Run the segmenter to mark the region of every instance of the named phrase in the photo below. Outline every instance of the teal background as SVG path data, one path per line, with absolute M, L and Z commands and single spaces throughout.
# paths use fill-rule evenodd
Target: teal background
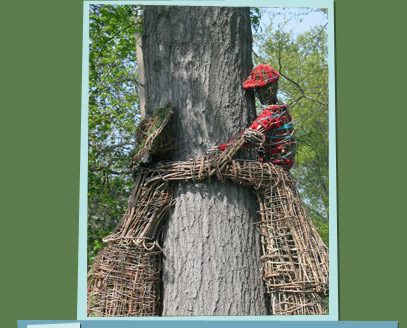
M 82 34 L 82 0 L 39 0 L 35 1 L 21 0 L 2 4 L 0 11 L 1 58 L 0 80 L 1 86 L 0 109 L 1 171 L 0 186 L 1 197 L 0 216 L 3 228 L 0 240 L 1 263 L 2 327 L 17 327 L 17 320 L 76 320 L 79 189 Z M 404 122 L 407 118 L 405 105 L 406 71 L 405 13 L 407 5 L 394 0 L 384 2 L 337 0 L 335 4 L 336 43 L 338 198 L 340 320 L 377 320 L 400 321 L 400 327 L 407 327 L 405 304 L 407 285 L 404 279 L 406 271 L 405 215 L 406 154 Z

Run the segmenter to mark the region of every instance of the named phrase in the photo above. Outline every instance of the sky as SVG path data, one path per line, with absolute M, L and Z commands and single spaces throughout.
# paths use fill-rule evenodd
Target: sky
M 273 21 L 273 26 L 280 28 L 287 32 L 291 32 L 295 36 L 309 30 L 313 27 L 320 25 L 324 25 L 328 23 L 328 19 L 325 13 L 318 11 L 312 11 L 311 8 L 261 8 L 262 12 L 261 15 L 260 26 L 264 31 Z M 253 49 L 255 53 L 259 53 L 259 49 L 255 41 L 253 44 Z M 287 24 L 282 24 L 286 20 Z M 257 31 L 261 34 L 262 31 Z
M 322 12 L 310 12 L 310 8 L 261 8 L 265 11 L 262 13 L 260 25 L 263 27 L 269 26 L 273 15 L 273 25 L 278 26 L 286 19 L 288 20 L 288 23 L 284 25 L 284 30 L 293 32 L 294 34 L 298 34 L 308 30 L 312 27 L 319 25 L 325 25 L 328 21 L 327 15 Z

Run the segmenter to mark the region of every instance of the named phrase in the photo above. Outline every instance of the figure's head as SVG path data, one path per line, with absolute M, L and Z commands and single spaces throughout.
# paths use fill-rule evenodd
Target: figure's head
M 255 67 L 254 67 L 251 73 L 247 80 L 243 83 L 243 87 L 247 90 L 254 90 L 256 96 L 263 105 L 275 104 L 277 101 L 278 81 L 280 76 L 278 72 L 273 68 L 266 64 L 261 64 Z

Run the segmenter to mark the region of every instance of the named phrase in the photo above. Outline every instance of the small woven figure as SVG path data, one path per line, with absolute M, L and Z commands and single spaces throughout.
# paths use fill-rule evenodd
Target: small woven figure
M 285 179 L 274 185 L 261 188 L 257 194 L 260 207 L 261 222 L 259 224 L 261 231 L 263 272 L 262 276 L 271 295 L 271 302 L 273 314 L 326 314 L 323 300 L 328 291 L 329 286 L 328 251 L 308 215 L 298 195 L 294 181 L 288 173 L 294 163 L 296 143 L 292 118 L 286 105 L 278 104 L 277 96 L 279 73 L 269 65 L 262 64 L 255 67 L 247 80 L 242 85 L 247 90 L 254 90 L 255 94 L 261 103 L 266 106 L 250 127 L 243 135 L 248 142 L 253 142 L 252 134 L 256 132 L 258 136 L 263 134 L 265 138 L 263 144 L 253 143 L 258 146 L 259 162 L 268 162 L 284 168 Z
M 329 285 L 329 271 L 328 250 L 316 230 L 299 197 L 295 182 L 289 173 L 294 163 L 296 143 L 292 118 L 286 105 L 278 103 L 277 97 L 279 74 L 275 69 L 265 63 L 255 67 L 243 85 L 246 90 L 253 91 L 261 103 L 266 106 L 248 129 L 241 133 L 243 139 L 257 147 L 259 162 L 273 164 L 273 170 L 279 172 L 279 179 L 268 184 L 263 184 L 256 190 L 260 211 L 261 220 L 258 224 L 260 228 L 262 247 L 262 277 L 271 296 L 271 309 L 273 314 L 282 315 L 313 315 L 326 314 L 324 299 L 328 293 Z M 236 147 L 236 141 L 218 146 L 226 159 L 232 145 Z
M 292 118 L 286 105 L 278 103 L 277 97 L 279 74 L 275 69 L 266 64 L 262 64 L 255 67 L 247 80 L 243 83 L 243 87 L 247 90 L 254 90 L 256 96 L 262 104 L 266 106 L 261 113 L 247 130 L 243 133 L 243 137 L 249 142 L 258 146 L 259 162 L 267 162 L 281 166 L 288 171 L 294 165 L 295 151 L 295 143 L 294 128 Z M 222 151 L 228 147 L 227 143 L 220 146 Z

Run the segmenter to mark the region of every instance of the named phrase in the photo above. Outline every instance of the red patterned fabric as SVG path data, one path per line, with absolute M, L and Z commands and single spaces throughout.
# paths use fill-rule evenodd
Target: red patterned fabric
M 263 126 L 265 129 L 266 141 L 264 145 L 265 154 L 263 160 L 265 162 L 270 162 L 282 166 L 285 170 L 290 170 L 294 164 L 295 152 L 295 146 L 294 129 L 292 121 L 292 118 L 286 105 L 271 105 L 264 108 L 263 112 L 261 114 L 253 123 L 249 128 L 257 129 L 259 125 Z
M 220 147 L 221 151 L 223 151 L 227 148 L 228 144 L 224 144 L 220 145 Z
M 286 105 L 271 105 L 266 107 L 258 118 L 253 123 L 249 128 L 257 129 L 259 125 L 263 126 L 265 130 L 266 140 L 264 144 L 264 158 L 259 161 L 270 162 L 282 166 L 285 170 L 290 170 L 294 164 L 295 152 L 295 146 L 294 129 L 292 121 L 292 118 Z
M 292 118 L 286 105 L 271 105 L 264 108 L 263 112 L 256 119 L 250 127 L 251 128 L 257 130 L 259 126 L 263 126 L 265 130 L 266 140 L 263 146 L 264 148 L 264 154 L 259 155 L 259 162 L 268 162 L 282 166 L 285 170 L 290 170 L 294 164 L 295 152 L 295 144 L 294 129 L 292 121 Z M 220 146 L 222 152 L 227 148 L 228 144 L 224 144 Z
M 247 90 L 265 86 L 265 85 L 278 81 L 280 76 L 278 72 L 273 68 L 270 66 L 266 64 L 261 64 L 255 67 L 254 67 L 250 75 L 247 80 L 243 83 L 243 87 Z
M 276 129 L 289 122 L 292 121 L 291 115 L 289 114 L 288 109 L 286 105 L 269 105 L 263 109 L 263 112 L 256 119 L 250 127 L 251 128 L 256 130 L 260 125 L 264 127 L 267 133 L 271 128 Z

